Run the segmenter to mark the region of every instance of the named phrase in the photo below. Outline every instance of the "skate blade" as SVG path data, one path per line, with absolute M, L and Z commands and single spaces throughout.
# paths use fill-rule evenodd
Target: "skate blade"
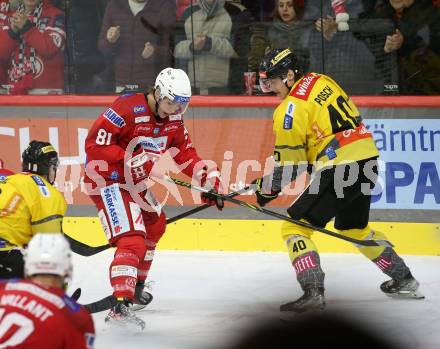
M 128 307 L 133 311 L 138 311 L 143 309 L 148 305 L 135 304 L 133 304 Z
M 388 297 L 396 299 L 425 299 L 425 296 L 418 291 L 417 290 L 415 291 L 401 291 L 396 293 L 386 294 Z
M 141 319 L 137 318 L 136 320 L 126 321 L 128 320 L 116 320 L 112 318 L 108 317 L 105 318 L 105 323 L 111 326 L 116 326 L 122 328 L 131 328 L 131 329 L 143 331 L 145 328 L 145 322 Z
M 313 314 L 323 314 L 321 313 L 325 310 L 324 306 L 323 308 L 318 308 L 306 310 L 296 311 L 281 311 L 280 314 L 279 318 L 281 322 L 286 323 L 295 321 L 302 316 L 307 315 L 307 316 Z

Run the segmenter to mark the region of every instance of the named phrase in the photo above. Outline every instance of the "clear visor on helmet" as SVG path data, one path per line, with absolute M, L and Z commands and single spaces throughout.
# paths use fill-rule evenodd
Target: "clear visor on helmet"
M 170 106 L 173 110 L 173 114 L 184 114 L 189 106 L 190 98 L 191 97 L 179 96 L 176 95 L 173 99 L 173 100 L 168 101 L 170 102 Z
M 267 93 L 272 92 L 271 88 L 272 84 L 272 79 L 270 78 L 261 78 L 260 76 L 259 82 L 260 88 L 263 93 Z
M 58 157 L 54 157 L 50 159 L 49 158 L 48 165 L 50 168 L 51 166 L 55 168 L 55 169 L 59 167 L 60 163 Z

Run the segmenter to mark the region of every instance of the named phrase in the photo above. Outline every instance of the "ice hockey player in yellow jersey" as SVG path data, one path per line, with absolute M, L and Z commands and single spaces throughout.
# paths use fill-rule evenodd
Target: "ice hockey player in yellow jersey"
M 62 232 L 62 220 L 67 208 L 66 201 L 60 192 L 53 186 L 58 165 L 58 154 L 50 143 L 37 141 L 32 141 L 22 154 L 22 168 L 23 172 L 6 176 L 0 174 L 0 278 L 24 277 L 23 262 L 21 249 L 26 246 L 34 235 L 39 232 Z
M 314 174 L 311 183 L 286 211 L 291 217 L 322 228 L 334 218 L 334 226 L 341 234 L 358 239 L 387 240 L 384 234 L 370 227 L 369 218 L 371 191 L 377 180 L 377 159 L 379 154 L 372 137 L 363 123 L 358 109 L 341 87 L 327 75 L 313 73 L 304 74 L 294 54 L 288 49 L 275 49 L 266 54 L 261 62 L 259 74 L 261 90 L 274 93 L 283 101 L 275 110 L 273 117 L 273 130 L 275 135 L 274 158 L 277 164 L 272 175 L 256 180 L 257 187 L 256 194 L 258 205 L 263 206 L 278 196 L 284 186 L 294 180 L 304 170 Z M 324 274 L 317 249 L 311 238 L 312 230 L 286 221 L 282 227 L 282 236 L 287 246 L 291 262 L 296 272 L 297 279 L 304 293 L 299 299 L 280 306 L 281 311 L 301 312 L 325 308 L 324 285 Z M 362 254 L 371 260 L 391 279 L 381 284 L 380 289 L 389 296 L 416 298 L 424 298 L 418 291 L 419 283 L 415 280 L 406 264 L 390 246 L 357 246 Z

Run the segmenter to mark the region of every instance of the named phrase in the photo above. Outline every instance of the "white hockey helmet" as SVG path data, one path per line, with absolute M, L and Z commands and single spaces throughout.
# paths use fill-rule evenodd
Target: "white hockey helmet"
M 24 251 L 24 270 L 27 277 L 38 274 L 51 274 L 61 276 L 66 280 L 71 278 L 72 274 L 72 263 L 71 250 L 69 245 L 62 233 L 37 233 L 30 241 L 27 248 Z
M 187 75 L 183 70 L 171 68 L 170 67 L 162 70 L 158 75 L 155 82 L 155 88 L 159 93 L 159 102 L 166 97 L 171 101 L 179 105 L 180 107 L 179 114 L 183 114 L 186 110 L 189 104 L 191 96 L 191 86 L 190 81 Z

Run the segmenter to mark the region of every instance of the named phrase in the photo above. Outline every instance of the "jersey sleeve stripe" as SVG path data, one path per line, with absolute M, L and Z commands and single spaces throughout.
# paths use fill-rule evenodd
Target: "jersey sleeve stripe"
M 31 222 L 31 225 L 37 225 L 41 224 L 54 220 L 58 219 L 62 219 L 63 217 L 63 215 L 52 215 L 38 221 Z
M 284 145 L 277 145 L 276 144 L 275 149 L 281 149 L 296 150 L 305 149 L 305 145 L 298 145 L 294 146 Z

